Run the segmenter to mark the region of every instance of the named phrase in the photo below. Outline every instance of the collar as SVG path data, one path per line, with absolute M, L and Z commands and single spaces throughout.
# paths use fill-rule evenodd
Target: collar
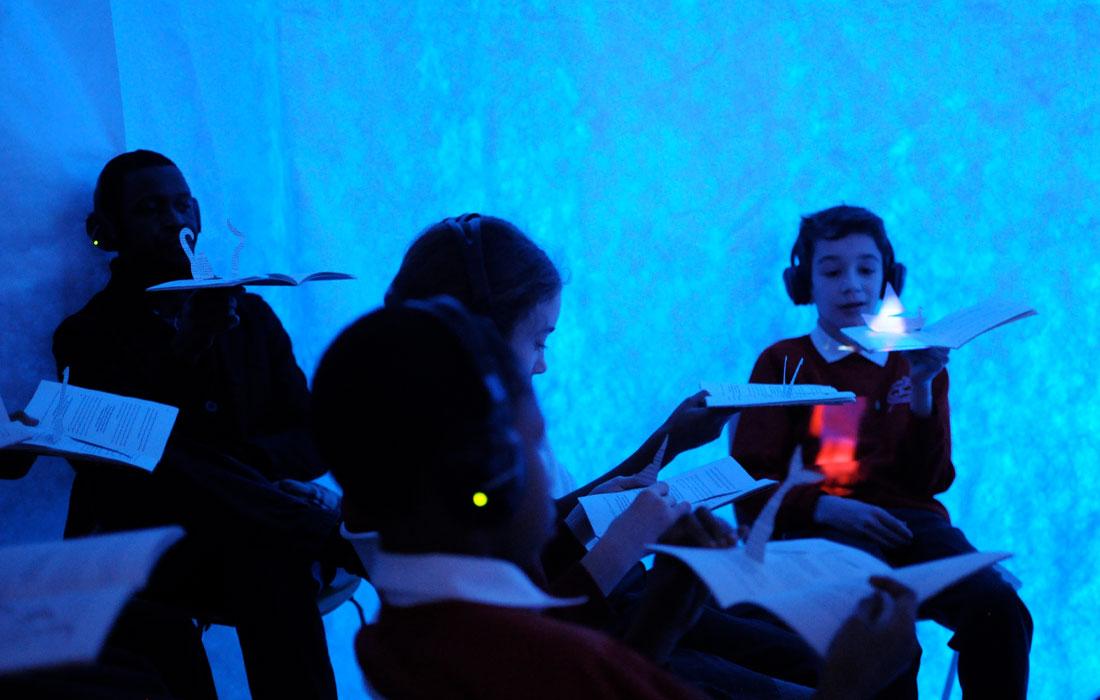
M 341 524 L 341 534 L 350 541 L 367 569 L 370 581 L 386 604 L 405 607 L 445 601 L 459 601 L 517 608 L 538 609 L 579 605 L 585 602 L 585 597 L 557 598 L 546 594 L 517 566 L 511 562 L 492 558 L 441 553 L 419 554 L 400 554 L 383 551 L 377 533 L 351 533 Z
M 857 353 L 872 362 L 881 367 L 885 366 L 889 356 L 889 352 L 869 352 L 855 346 L 842 344 L 827 334 L 818 323 L 813 329 L 810 334 L 811 341 L 815 348 L 826 362 L 830 364 L 836 362 L 853 353 Z

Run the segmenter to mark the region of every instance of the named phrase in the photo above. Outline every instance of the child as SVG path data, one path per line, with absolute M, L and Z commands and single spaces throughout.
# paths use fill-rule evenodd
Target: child
M 650 595 L 626 638 L 633 650 L 595 631 L 551 619 L 535 611 L 580 603 L 548 596 L 538 587 L 540 550 L 551 532 L 553 513 L 545 474 L 537 452 L 544 425 L 527 376 L 519 371 L 508 348 L 487 322 L 467 314 L 456 302 L 445 297 L 388 306 L 357 321 L 336 339 L 321 361 L 312 387 L 316 441 L 342 488 L 349 522 L 359 513 L 376 525 L 381 545 L 370 571 L 383 603 L 378 622 L 361 630 L 356 643 L 358 658 L 373 687 L 389 698 L 697 698 L 703 695 L 660 670 L 680 634 L 691 625 L 707 593 L 687 570 L 662 557 L 656 562 Z M 827 660 L 819 698 L 863 698 L 895 673 L 912 648 L 913 594 L 883 581 L 884 591 L 867 600 L 835 639 Z M 729 546 L 732 533 L 703 510 L 680 519 L 669 535 L 674 541 L 701 546 Z
M 792 488 L 776 520 L 776 535 L 787 537 L 824 537 L 863 549 L 895 567 L 975 551 L 961 531 L 951 526 L 946 508 L 934 498 L 953 482 L 948 402 L 947 349 L 937 348 L 901 353 L 861 352 L 843 333 L 842 328 L 864 324 L 863 314 L 873 313 L 889 282 L 899 294 L 905 279 L 905 267 L 896 262 L 881 219 L 866 209 L 840 205 L 803 218 L 783 280 L 794 304 L 816 304 L 819 322 L 809 335 L 778 342 L 760 354 L 749 381 L 764 383 L 788 382 L 799 364 L 798 382 L 828 385 L 857 394 L 854 405 L 746 409 L 730 425 L 731 455 L 755 477 L 783 478 L 797 447 L 805 463 L 826 475 L 823 483 Z M 992 569 L 968 578 L 925 603 L 920 612 L 956 632 L 950 645 L 959 652 L 959 678 L 966 697 L 1025 698 L 1032 624 L 1029 613 L 1012 588 Z

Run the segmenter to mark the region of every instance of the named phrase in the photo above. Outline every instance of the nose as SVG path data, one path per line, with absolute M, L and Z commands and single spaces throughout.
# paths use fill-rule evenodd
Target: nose
M 547 365 L 543 356 L 539 355 L 536 360 L 532 369 L 532 375 L 538 375 L 547 372 Z
M 846 270 L 842 277 L 842 291 L 853 291 L 859 289 L 859 279 L 857 271 L 854 269 Z

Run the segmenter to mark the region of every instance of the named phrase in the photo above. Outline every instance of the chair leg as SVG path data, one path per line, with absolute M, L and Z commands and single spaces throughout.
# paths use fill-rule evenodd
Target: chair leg
M 952 655 L 941 700 L 950 700 L 956 678 L 957 672 L 959 654 L 956 650 Z

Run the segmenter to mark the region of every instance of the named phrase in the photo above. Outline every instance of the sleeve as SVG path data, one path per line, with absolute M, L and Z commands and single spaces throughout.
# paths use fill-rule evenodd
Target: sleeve
M 603 624 L 610 615 L 608 604 L 599 586 L 580 562 L 586 552 L 585 547 L 578 542 L 564 521 L 559 520 L 556 534 L 544 548 L 541 559 L 545 583 L 542 587 L 551 595 L 564 598 L 584 596 L 589 600 L 583 605 L 566 608 L 549 609 L 548 614 L 559 619 L 596 628 Z
M 804 407 L 760 407 L 746 409 L 741 412 L 731 444 L 730 454 L 755 479 L 766 478 L 781 481 L 786 477 L 795 448 L 799 442 L 796 427 L 799 423 L 799 413 L 806 413 Z M 815 484 L 795 486 L 787 493 L 776 520 L 775 534 L 809 526 L 812 522 L 812 515 L 821 492 Z M 769 348 L 758 359 L 750 376 L 750 383 L 779 383 L 781 370 Z M 743 499 L 737 503 L 738 522 L 751 522 L 757 516 L 771 494 L 771 489 Z
M 249 295 L 252 302 L 250 311 L 262 319 L 262 341 L 267 357 L 268 376 L 251 379 L 269 384 L 268 391 L 262 392 L 269 401 L 268 405 L 250 408 L 263 415 L 263 420 L 256 423 L 241 445 L 231 450 L 238 457 L 256 468 L 273 480 L 291 478 L 306 481 L 319 477 L 327 471 L 314 443 L 309 427 L 309 413 L 310 397 L 306 378 L 295 358 L 290 338 L 275 314 L 259 296 Z
M 930 416 L 921 418 L 911 414 L 901 443 L 897 463 L 901 473 L 895 475 L 907 492 L 913 495 L 930 498 L 947 490 L 954 480 L 956 472 L 951 459 L 950 413 L 948 400 L 949 380 L 946 368 L 933 379 L 933 409 Z

